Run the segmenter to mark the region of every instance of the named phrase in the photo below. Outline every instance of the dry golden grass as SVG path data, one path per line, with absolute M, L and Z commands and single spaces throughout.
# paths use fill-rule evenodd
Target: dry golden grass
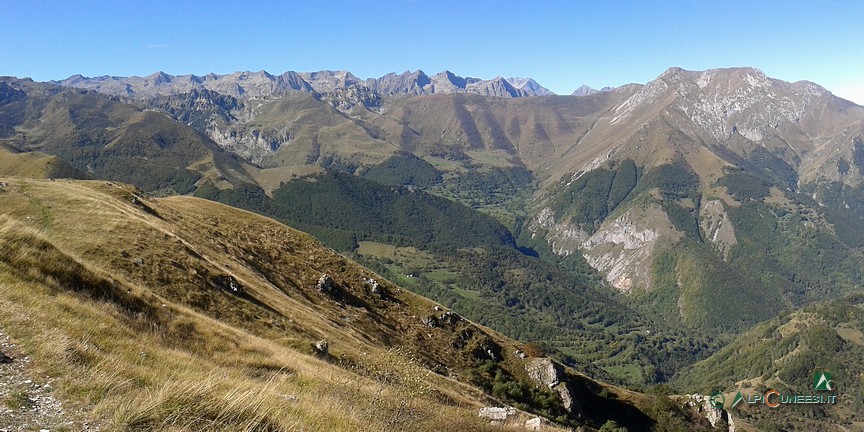
M 83 174 L 79 172 L 67 163 L 57 157 L 38 152 L 14 153 L 0 146 L 0 173 L 6 175 L 24 178 L 49 178 L 57 176 L 80 178 L 87 178 Z
M 104 430 L 382 430 L 484 430 L 492 428 L 477 417 L 477 409 L 489 401 L 481 391 L 430 371 L 432 365 L 447 367 L 456 378 L 472 363 L 471 353 L 452 348 L 453 332 L 474 328 L 473 344 L 508 343 L 495 334 L 462 320 L 454 329 L 425 327 L 418 318 L 432 311 L 434 304 L 381 280 L 389 295 L 382 299 L 367 292 L 361 277 L 375 275 L 324 247 L 310 237 L 262 217 L 206 201 L 183 197 L 149 200 L 131 187 L 102 182 L 7 180 L 0 195 L 0 326 L 32 360 L 42 375 L 51 377 L 55 391 L 79 426 L 84 421 L 97 421 Z M 323 271 L 329 273 L 344 292 L 341 300 L 322 295 L 313 286 Z M 218 288 L 214 280 L 229 274 L 245 287 L 242 297 Z M 324 359 L 313 356 L 311 345 L 320 338 L 330 341 L 331 355 Z
M 388 430 L 401 423 L 425 424 L 432 430 L 448 423 L 441 406 L 418 367 L 407 363 L 390 362 L 385 372 L 395 379 L 347 370 L 225 327 L 186 310 L 170 308 L 166 315 L 138 324 L 151 324 L 151 329 L 135 323 L 136 313 L 88 295 L 62 291 L 62 281 L 31 266 L 26 275 L 30 282 L 14 276 L 5 265 L 15 266 L 40 260 L 62 262 L 67 258 L 54 249 L 21 251 L 11 260 L 4 260 L 0 319 L 6 331 L 15 336 L 22 348 L 32 353 L 45 373 L 58 379 L 65 400 L 80 401 L 81 406 L 111 430 L 347 430 L 369 429 Z M 457 429 L 480 427 L 473 410 L 463 405 L 450 407 L 451 427 Z M 174 327 L 203 335 L 214 344 L 200 347 L 183 343 L 195 335 L 176 334 Z M 98 286 L 103 282 L 92 274 L 78 282 Z M 382 366 L 369 362 L 358 368 L 369 371 Z M 4 239 L 10 235 L 8 225 L 3 231 Z

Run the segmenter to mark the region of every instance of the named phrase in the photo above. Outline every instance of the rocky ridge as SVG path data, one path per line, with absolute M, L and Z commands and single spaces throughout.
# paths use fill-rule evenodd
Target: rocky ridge
M 521 89 L 531 95 L 544 96 L 551 95 L 555 95 L 555 93 L 541 85 L 532 78 L 515 77 L 513 78 L 506 78 L 507 81 L 517 88 Z
M 273 75 L 263 70 L 256 72 L 238 72 L 223 75 L 209 74 L 203 76 L 189 75 L 170 75 L 161 71 L 145 77 L 132 76 L 128 77 L 109 76 L 89 77 L 74 75 L 65 80 L 51 82 L 62 86 L 88 89 L 112 95 L 137 99 L 176 95 L 194 91 L 210 90 L 226 96 L 244 99 L 266 98 L 294 91 L 318 94 L 330 93 L 352 89 L 356 92 L 373 92 L 379 97 L 444 93 L 468 93 L 507 98 L 550 95 L 555 94 L 530 78 L 514 78 L 506 79 L 501 76 L 486 80 L 470 77 L 462 77 L 449 71 L 444 71 L 431 76 L 419 70 L 412 72 L 407 71 L 400 74 L 390 73 L 378 78 L 360 79 L 348 71 L 286 72 L 280 75 Z

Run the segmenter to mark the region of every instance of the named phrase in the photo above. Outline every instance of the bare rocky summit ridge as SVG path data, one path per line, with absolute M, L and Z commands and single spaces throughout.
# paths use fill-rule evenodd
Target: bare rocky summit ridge
M 598 90 L 591 87 L 585 84 L 583 84 L 572 93 L 570 94 L 573 96 L 584 96 L 603 92 L 607 92 L 613 90 L 614 88 L 610 86 L 606 86 Z
M 309 84 L 311 88 L 320 93 L 329 92 L 342 88 L 347 88 L 363 82 L 348 71 L 325 71 L 299 73 L 298 75 Z
M 264 97 L 289 91 L 315 92 L 312 86 L 301 74 L 290 71 L 278 76 L 271 75 L 265 71 L 257 72 L 237 72 L 225 75 L 209 74 L 203 76 L 189 75 L 181 75 L 175 76 L 160 72 L 144 77 L 133 76 L 129 77 L 103 76 L 91 78 L 75 75 L 64 80 L 52 83 L 68 87 L 84 88 L 112 95 L 133 98 L 141 98 L 174 95 L 204 89 L 214 91 L 224 95 L 240 98 Z M 323 78 L 317 82 L 324 82 Z
M 329 93 L 354 88 L 366 88 L 382 96 L 417 95 L 440 93 L 469 93 L 500 97 L 522 97 L 554 94 L 531 78 L 516 78 L 506 79 L 499 77 L 487 80 L 470 77 L 462 77 L 446 70 L 431 77 L 419 69 L 413 72 L 406 71 L 400 74 L 390 73 L 378 78 L 360 79 L 348 71 L 286 72 L 280 75 L 273 75 L 263 70 L 256 72 L 236 72 L 231 74 L 219 75 L 211 73 L 203 76 L 189 75 L 171 75 L 160 71 L 145 77 L 132 76 L 128 77 L 104 76 L 88 78 L 81 75 L 74 75 L 64 80 L 52 82 L 63 86 L 89 89 L 108 94 L 136 99 L 160 96 L 168 96 L 207 89 L 228 96 L 247 99 L 277 96 L 286 92 Z
M 406 71 L 401 74 L 389 73 L 377 79 L 369 78 L 366 82 L 366 86 L 382 94 L 387 96 L 399 94 L 415 95 L 426 94 L 426 89 L 432 82 L 430 77 L 420 70 L 412 72 Z
M 544 96 L 551 95 L 555 95 L 555 93 L 539 84 L 538 82 L 531 78 L 514 77 L 516 78 L 507 78 L 507 81 L 515 87 L 523 90 L 531 95 Z
M 598 93 L 598 90 L 584 84 L 583 84 L 572 93 L 571 95 L 576 96 L 584 96 L 592 94 Z
M 760 141 L 768 135 L 768 128 L 776 129 L 782 125 L 798 122 L 819 98 L 827 97 L 830 93 L 818 85 L 807 82 L 788 83 L 767 77 L 761 70 L 750 68 L 715 69 L 698 72 L 686 71 L 679 68 L 670 68 L 633 97 L 632 103 L 661 103 L 670 91 L 675 93 L 674 107 L 681 110 L 698 126 L 703 128 L 718 140 L 725 140 L 735 131 L 752 141 Z

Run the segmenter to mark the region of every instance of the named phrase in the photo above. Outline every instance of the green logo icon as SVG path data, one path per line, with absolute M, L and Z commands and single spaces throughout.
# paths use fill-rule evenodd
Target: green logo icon
M 714 391 L 711 395 L 709 400 L 712 406 L 717 409 L 723 409 L 725 402 L 725 396 L 719 391 Z
M 736 395 L 732 403 L 731 408 L 733 408 L 744 399 L 742 394 L 740 390 L 739 390 Z
M 813 379 L 815 390 L 818 391 L 833 391 L 833 386 L 832 377 L 831 373 L 823 372 L 816 372 Z

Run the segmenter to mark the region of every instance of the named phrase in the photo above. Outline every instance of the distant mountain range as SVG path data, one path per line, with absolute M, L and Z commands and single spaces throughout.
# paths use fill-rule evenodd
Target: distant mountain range
M 315 72 L 286 72 L 280 75 L 273 75 L 265 71 L 253 72 L 237 72 L 225 75 L 209 74 L 203 76 L 189 75 L 173 76 L 160 71 L 145 77 L 126 77 L 104 76 L 89 78 L 76 74 L 64 80 L 52 82 L 63 86 L 90 89 L 112 95 L 136 98 L 173 95 L 203 89 L 238 98 L 259 98 L 294 91 L 323 94 L 354 87 L 364 87 L 382 96 L 466 93 L 509 98 L 554 95 L 551 91 L 541 85 L 531 78 L 507 78 L 497 77 L 487 80 L 469 77 L 462 77 L 449 71 L 444 71 L 431 76 L 420 70 L 404 72 L 400 74 L 390 73 L 378 78 L 361 79 L 346 71 L 324 71 Z

